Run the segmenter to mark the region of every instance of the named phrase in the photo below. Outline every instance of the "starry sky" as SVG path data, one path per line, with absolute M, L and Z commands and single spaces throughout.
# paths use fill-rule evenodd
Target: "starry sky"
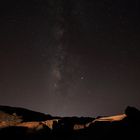
M 109 115 L 120 113 L 129 105 L 140 108 L 140 37 L 140 4 L 139 0 L 128 1 L 126 0 L 58 0 L 14 0 L 10 1 L 6 0 L 0 4 L 0 104 L 5 105 L 16 106 L 23 107 L 53 115 L 68 116 L 86 116 Z

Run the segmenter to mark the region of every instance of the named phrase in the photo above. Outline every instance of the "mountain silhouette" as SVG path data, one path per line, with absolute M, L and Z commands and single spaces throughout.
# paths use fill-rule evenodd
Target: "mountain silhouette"
M 51 115 L 47 115 L 42 113 L 29 110 L 24 108 L 16 107 L 4 106 L 0 106 L 0 115 L 1 113 L 0 118 L 3 113 L 4 116 L 4 114 L 6 115 L 7 113 L 7 117 L 5 119 L 8 117 L 9 119 L 11 115 L 11 117 L 13 116 L 17 116 L 17 118 L 21 118 L 24 122 L 37 121 L 41 121 L 49 119 L 53 118 L 52 117 Z M 9 117 L 8 116 L 9 114 Z

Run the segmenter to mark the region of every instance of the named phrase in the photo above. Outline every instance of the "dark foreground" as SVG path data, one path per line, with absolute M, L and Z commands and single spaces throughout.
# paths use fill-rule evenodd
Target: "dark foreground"
M 84 117 L 79 118 L 77 117 L 55 117 L 41 113 L 28 110 L 27 109 L 10 107 L 6 106 L 0 106 L 0 139 L 23 140 L 50 140 L 48 139 L 55 140 L 59 139 L 66 140 L 75 140 L 79 139 L 83 140 L 87 140 L 94 139 L 92 140 L 111 139 L 109 140 L 130 139 L 134 140 L 136 139 L 140 139 L 140 111 L 133 107 L 127 107 L 124 113 L 119 115 L 106 117 L 96 117 L 98 118 Z

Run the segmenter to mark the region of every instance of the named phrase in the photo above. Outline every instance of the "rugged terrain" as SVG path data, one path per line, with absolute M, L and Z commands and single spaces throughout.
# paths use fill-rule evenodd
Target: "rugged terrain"
M 122 114 L 120 114 L 113 116 L 98 117 L 94 118 L 90 117 L 53 117 L 53 116 L 37 112 L 22 108 L 11 107 L 7 106 L 0 106 L 0 137 L 4 139 L 12 139 L 17 140 L 15 139 L 27 140 L 29 139 L 40 140 L 55 139 L 53 140 L 59 139 L 70 140 L 81 139 L 85 140 L 92 139 L 96 140 L 107 139 L 117 140 L 120 139 L 139 139 L 140 137 L 139 135 L 140 131 L 140 111 L 134 107 L 130 107 L 128 106 Z

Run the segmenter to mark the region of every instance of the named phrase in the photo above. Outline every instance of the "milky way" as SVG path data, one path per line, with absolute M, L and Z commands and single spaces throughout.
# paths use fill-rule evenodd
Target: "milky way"
M 50 58 L 51 63 L 50 67 L 49 84 L 49 89 L 50 90 L 46 91 L 50 93 L 49 103 L 50 101 L 50 106 L 51 110 L 53 110 L 58 107 L 60 107 L 57 109 L 63 108 L 62 103 L 64 99 L 63 95 L 62 93 L 66 91 L 62 91 L 64 87 L 64 85 L 62 85 L 62 83 L 64 79 L 63 75 L 65 66 L 65 60 L 67 56 L 67 53 L 65 49 L 66 47 L 64 43 L 64 38 L 65 30 L 65 20 L 63 16 L 64 12 L 63 1 L 58 1 L 56 4 L 54 1 L 50 1 L 50 5 L 52 13 L 51 12 L 51 17 L 54 22 L 52 24 L 52 30 L 51 35 L 53 39 L 51 41 L 49 45 L 49 53 L 53 55 Z

